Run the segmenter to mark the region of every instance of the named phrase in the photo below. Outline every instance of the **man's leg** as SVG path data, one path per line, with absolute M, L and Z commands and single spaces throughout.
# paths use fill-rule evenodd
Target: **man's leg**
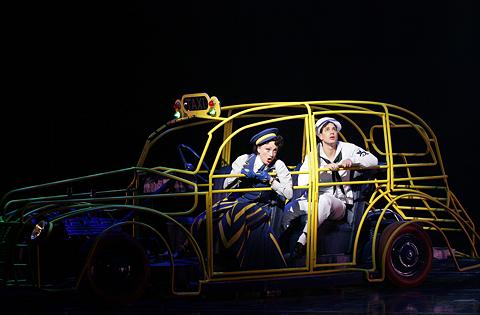
M 340 200 L 332 195 L 327 194 L 323 194 L 319 196 L 318 205 L 318 223 L 317 228 L 328 218 L 334 220 L 338 220 L 342 219 L 345 214 L 346 205 Z M 293 256 L 301 256 L 304 252 L 307 239 L 308 223 L 307 223 L 304 228 L 303 232 L 300 236 L 295 247 Z
M 282 231 L 283 231 L 287 230 L 291 223 L 291 222 L 297 218 L 302 215 L 307 214 L 308 204 L 308 203 L 307 199 L 303 198 L 299 198 L 288 203 L 285 208 L 285 212 L 283 217 L 282 220 Z

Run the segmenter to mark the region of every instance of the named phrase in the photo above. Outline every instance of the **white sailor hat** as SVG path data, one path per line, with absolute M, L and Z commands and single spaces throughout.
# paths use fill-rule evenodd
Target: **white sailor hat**
M 338 132 L 340 131 L 342 127 L 341 123 L 334 118 L 328 117 L 321 117 L 316 123 L 316 132 L 319 137 L 320 135 L 320 131 L 325 124 L 330 122 L 334 124 L 336 127 Z

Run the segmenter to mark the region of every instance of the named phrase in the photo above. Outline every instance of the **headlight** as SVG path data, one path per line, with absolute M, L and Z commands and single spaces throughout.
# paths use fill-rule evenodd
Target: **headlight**
M 47 225 L 48 224 L 46 221 L 42 220 L 43 221 L 38 222 L 33 229 L 32 233 L 31 234 L 31 240 L 33 240 L 39 237 L 42 232 Z

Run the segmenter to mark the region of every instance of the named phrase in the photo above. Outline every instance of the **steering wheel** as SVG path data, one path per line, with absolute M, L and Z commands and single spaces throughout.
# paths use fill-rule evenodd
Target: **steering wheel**
M 200 157 L 198 153 L 189 146 L 184 144 L 179 144 L 177 147 L 178 153 L 184 166 L 184 169 L 189 171 L 193 171 L 194 167 L 192 163 L 190 163 L 187 159 L 185 155 L 185 151 L 188 151 L 195 159 L 196 157 L 197 163 L 200 159 Z M 201 175 L 200 174 L 196 174 L 195 176 L 200 179 L 204 182 L 208 182 L 208 180 Z M 208 166 L 205 161 L 204 162 L 203 160 L 202 165 L 208 173 L 211 170 Z

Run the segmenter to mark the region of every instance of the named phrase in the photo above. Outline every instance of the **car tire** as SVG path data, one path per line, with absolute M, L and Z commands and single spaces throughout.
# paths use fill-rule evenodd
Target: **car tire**
M 387 226 L 380 237 L 379 250 L 379 261 L 383 263 L 385 268 L 385 274 L 388 280 L 395 285 L 401 287 L 414 287 L 418 286 L 425 281 L 431 269 L 433 256 L 431 240 L 427 233 L 418 224 L 403 222 L 396 222 Z M 384 252 L 386 260 L 382 261 Z
M 98 301 L 108 304 L 131 304 L 138 300 L 144 293 L 146 288 L 149 283 L 150 274 L 149 261 L 142 246 L 137 241 L 130 237 L 123 234 L 115 235 L 107 235 L 99 240 L 98 244 L 86 270 L 86 281 L 88 289 Z

